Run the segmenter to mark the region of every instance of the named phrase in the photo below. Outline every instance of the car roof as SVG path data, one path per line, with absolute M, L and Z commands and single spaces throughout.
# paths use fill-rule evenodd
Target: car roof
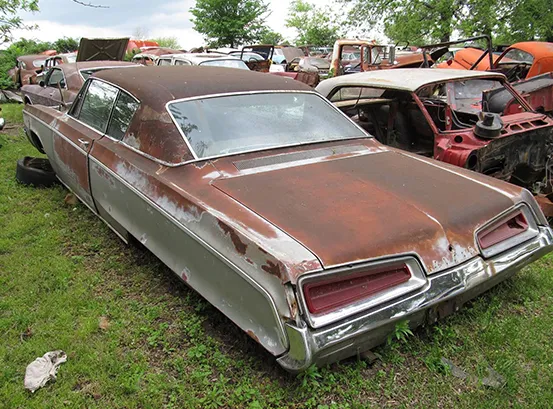
M 529 41 L 527 42 L 522 42 L 516 43 L 510 46 L 505 52 L 512 49 L 519 49 L 527 52 L 533 55 L 535 60 L 545 57 L 553 57 L 553 43 L 549 42 Z
M 230 68 L 203 66 L 158 66 L 140 67 L 135 68 L 113 69 L 98 72 L 93 76 L 109 82 L 126 90 L 140 100 L 143 105 L 147 105 L 159 112 L 164 112 L 166 103 L 172 100 L 218 94 L 237 93 L 257 91 L 313 91 L 309 86 L 293 79 L 270 74 Z
M 394 69 L 378 70 L 340 76 L 322 81 L 315 89 L 326 97 L 333 89 L 339 86 L 367 86 L 408 91 L 415 91 L 423 86 L 434 83 L 460 79 L 481 78 L 492 78 L 505 79 L 504 74 L 490 72 L 431 68 L 400 68 Z

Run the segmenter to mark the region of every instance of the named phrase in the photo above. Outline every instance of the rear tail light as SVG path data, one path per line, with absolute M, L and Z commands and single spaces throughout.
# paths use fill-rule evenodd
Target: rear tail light
M 369 269 L 357 272 L 353 274 L 342 276 L 320 281 L 307 283 L 303 286 L 304 296 L 308 310 L 313 314 L 325 313 L 355 302 L 385 290 L 406 282 L 411 278 L 411 272 L 409 268 L 405 263 L 385 266 L 384 267 Z
M 495 245 L 525 232 L 529 229 L 529 224 L 523 212 L 519 210 L 518 212 L 511 214 L 505 219 L 503 219 L 495 223 L 479 232 L 477 237 L 481 248 L 483 249 L 487 249 Z

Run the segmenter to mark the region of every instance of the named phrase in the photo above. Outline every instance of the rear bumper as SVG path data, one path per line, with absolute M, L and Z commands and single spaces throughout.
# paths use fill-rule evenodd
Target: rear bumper
M 523 267 L 553 250 L 553 230 L 548 227 L 540 227 L 538 236 L 518 246 L 487 260 L 478 257 L 452 269 L 428 277 L 428 282 L 422 289 L 383 305 L 323 328 L 313 329 L 301 321 L 299 325 L 290 322 L 285 325 L 290 344 L 289 351 L 278 359 L 279 364 L 290 372 L 299 372 L 314 364 L 320 365 L 337 361 L 352 356 L 381 344 L 394 329 L 397 321 L 408 319 L 411 329 L 427 322 L 434 322 L 451 312 L 458 310 L 461 305 L 508 278 Z

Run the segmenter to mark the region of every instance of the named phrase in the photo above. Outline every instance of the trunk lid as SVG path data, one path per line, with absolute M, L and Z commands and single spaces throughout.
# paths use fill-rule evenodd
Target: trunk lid
M 213 185 L 293 237 L 317 256 L 325 268 L 354 263 L 375 258 L 408 253 L 417 254 L 430 274 L 456 265 L 479 254 L 474 237 L 475 230 L 496 215 L 512 206 L 514 201 L 498 190 L 473 180 L 457 172 L 429 164 L 394 151 L 384 152 L 329 160 L 277 169 L 266 168 L 232 177 L 215 180 Z

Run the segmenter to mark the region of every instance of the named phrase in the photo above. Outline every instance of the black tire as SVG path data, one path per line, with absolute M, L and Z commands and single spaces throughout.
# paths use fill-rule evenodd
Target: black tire
M 53 169 L 48 159 L 29 157 L 25 157 L 17 161 L 16 176 L 17 181 L 25 185 L 31 185 L 37 187 L 50 187 L 59 184 L 59 182 Z

